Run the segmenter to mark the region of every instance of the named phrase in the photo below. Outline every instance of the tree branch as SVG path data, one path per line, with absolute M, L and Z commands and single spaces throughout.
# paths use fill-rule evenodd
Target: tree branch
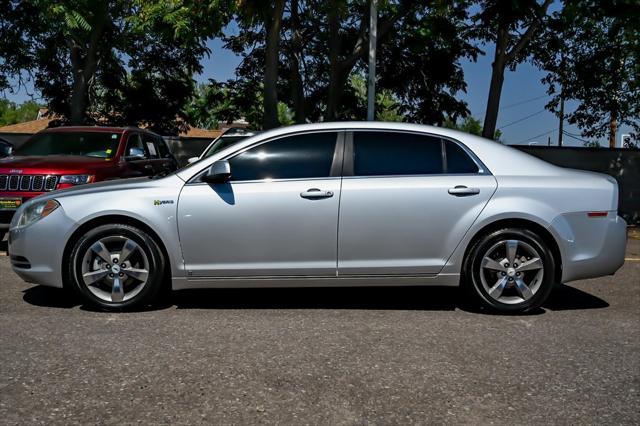
M 554 0 L 546 0 L 541 7 L 540 12 L 536 17 L 529 27 L 521 37 L 517 43 L 506 55 L 506 62 L 508 63 L 512 61 L 522 50 L 529 42 L 540 25 L 542 17 L 545 15 L 548 8 L 553 1 Z

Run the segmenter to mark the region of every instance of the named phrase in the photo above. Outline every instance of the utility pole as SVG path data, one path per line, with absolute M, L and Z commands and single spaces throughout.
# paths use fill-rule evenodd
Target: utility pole
M 370 0 L 370 15 L 369 38 L 369 61 L 368 84 L 368 97 L 367 120 L 372 122 L 375 118 L 375 87 L 376 71 L 377 25 L 377 15 L 376 0 Z
M 563 140 L 563 133 L 564 111 L 564 104 L 565 102 L 564 97 L 564 93 L 561 93 L 559 119 L 560 119 L 559 124 L 558 145 L 558 146 L 562 146 Z
M 561 147 L 563 142 L 563 134 L 564 112 L 564 104 L 565 100 L 564 91 L 564 85 L 565 65 L 565 57 L 563 52 L 561 57 L 560 72 L 560 82 L 561 86 L 560 95 L 560 104 L 559 121 L 558 146 Z

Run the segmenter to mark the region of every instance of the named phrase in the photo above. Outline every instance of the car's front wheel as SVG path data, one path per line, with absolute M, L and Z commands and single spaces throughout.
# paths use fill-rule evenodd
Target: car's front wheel
M 471 249 L 465 263 L 465 277 L 472 293 L 481 304 L 494 310 L 506 312 L 524 312 L 541 306 L 549 295 L 554 285 L 555 273 L 555 263 L 552 253 L 542 238 L 530 230 L 515 228 L 506 228 L 482 236 Z
M 121 224 L 106 224 L 92 229 L 76 241 L 71 252 L 68 272 L 73 286 L 86 301 L 103 309 L 120 310 L 151 303 L 157 294 L 163 282 L 165 261 L 161 250 L 155 240 L 142 230 L 133 226 Z

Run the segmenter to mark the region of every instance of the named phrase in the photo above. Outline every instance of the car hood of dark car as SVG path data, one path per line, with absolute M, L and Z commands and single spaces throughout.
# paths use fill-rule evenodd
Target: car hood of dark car
M 83 156 L 59 155 L 50 155 L 48 156 L 15 156 L 0 158 L 0 173 L 49 174 L 72 174 L 76 172 L 86 173 L 95 170 L 114 167 L 115 159 Z

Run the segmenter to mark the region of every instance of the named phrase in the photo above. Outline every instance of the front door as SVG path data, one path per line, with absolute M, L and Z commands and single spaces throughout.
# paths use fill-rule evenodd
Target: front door
M 481 169 L 481 165 L 457 142 L 419 134 L 382 131 L 362 131 L 349 134 L 346 151 L 353 154 L 345 157 L 345 174 L 342 187 L 339 221 L 339 275 L 405 275 L 438 274 L 456 247 L 495 191 L 496 179 Z
M 320 132 L 293 135 L 271 140 L 230 156 L 231 182 L 224 184 L 210 184 L 196 181 L 186 184 L 180 195 L 178 209 L 178 224 L 185 265 L 189 277 L 335 276 L 337 268 L 337 229 L 341 179 L 342 151 L 341 134 L 337 132 Z

